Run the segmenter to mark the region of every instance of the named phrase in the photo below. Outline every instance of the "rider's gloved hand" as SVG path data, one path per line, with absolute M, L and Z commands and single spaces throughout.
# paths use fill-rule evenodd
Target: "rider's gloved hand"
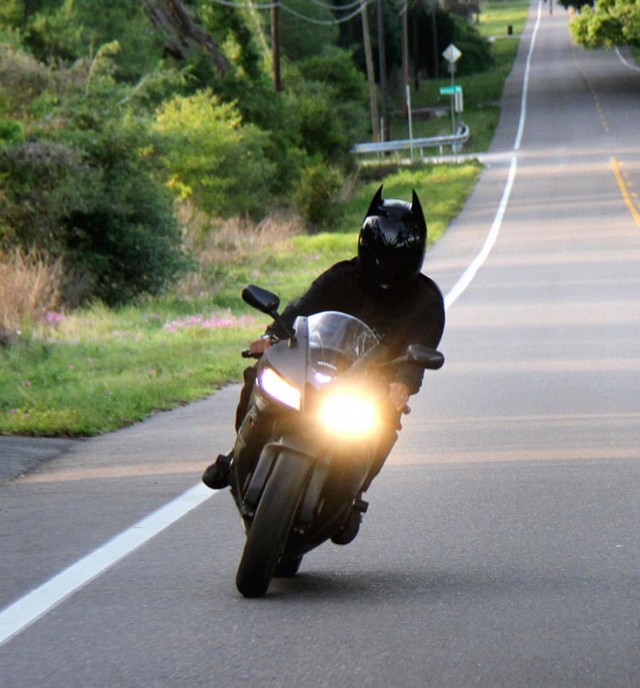
M 263 335 L 262 337 L 252 342 L 249 347 L 249 351 L 251 355 L 259 355 L 263 354 L 265 350 L 271 346 L 271 338 L 267 335 Z
M 388 400 L 394 409 L 399 412 L 403 412 L 404 411 L 410 396 L 409 388 L 404 383 L 395 381 L 395 382 L 390 383 L 389 388 Z

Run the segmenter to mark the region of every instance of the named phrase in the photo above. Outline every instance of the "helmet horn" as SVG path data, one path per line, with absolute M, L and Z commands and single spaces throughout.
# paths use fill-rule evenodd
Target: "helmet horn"
M 412 199 L 411 212 L 415 212 L 419 215 L 423 215 L 423 211 L 422 208 L 421 203 L 415 189 L 411 192 L 413 193 Z
M 377 215 L 379 209 L 383 204 L 383 199 L 382 195 L 383 185 L 381 185 L 377 190 L 372 200 L 365 216 L 365 218 L 373 215 Z

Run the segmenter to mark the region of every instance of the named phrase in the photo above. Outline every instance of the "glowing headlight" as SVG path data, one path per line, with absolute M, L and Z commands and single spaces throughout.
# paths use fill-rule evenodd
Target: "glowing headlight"
M 277 400 L 286 405 L 297 410 L 300 410 L 301 395 L 298 389 L 286 381 L 271 368 L 267 368 L 261 373 L 260 384 L 265 392 Z
M 376 407 L 372 402 L 355 394 L 337 392 L 326 397 L 319 410 L 319 419 L 328 431 L 348 437 L 355 437 L 365 435 L 371 432 L 376 425 L 377 419 Z

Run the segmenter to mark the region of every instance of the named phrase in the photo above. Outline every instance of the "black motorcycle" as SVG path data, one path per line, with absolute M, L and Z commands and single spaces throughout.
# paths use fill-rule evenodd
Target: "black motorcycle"
M 283 322 L 278 312 L 279 298 L 274 294 L 252 284 L 243 290 L 242 297 L 251 306 L 270 316 L 286 330 L 288 338 L 276 342 L 266 350 L 257 367 L 257 376 L 249 408 L 239 430 L 234 447 L 230 481 L 232 494 L 244 522 L 247 538 L 236 576 L 237 589 L 246 597 L 259 597 L 265 595 L 273 577 L 289 577 L 295 575 L 305 554 L 339 532 L 355 509 L 365 510 L 367 505 L 360 496 L 374 459 L 378 439 L 386 422 L 385 403 L 390 377 L 395 366 L 408 363 L 427 369 L 439 369 L 444 363 L 444 355 L 433 349 L 418 345 L 409 346 L 402 357 L 390 361 L 385 355 L 386 349 L 366 324 L 351 315 L 333 311 L 297 318 L 292 329 Z

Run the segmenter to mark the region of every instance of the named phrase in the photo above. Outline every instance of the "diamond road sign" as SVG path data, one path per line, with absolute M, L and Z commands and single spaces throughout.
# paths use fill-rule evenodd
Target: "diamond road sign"
M 451 64 L 453 64 L 459 60 L 462 55 L 462 53 L 454 44 L 450 44 L 442 53 L 443 57 Z

